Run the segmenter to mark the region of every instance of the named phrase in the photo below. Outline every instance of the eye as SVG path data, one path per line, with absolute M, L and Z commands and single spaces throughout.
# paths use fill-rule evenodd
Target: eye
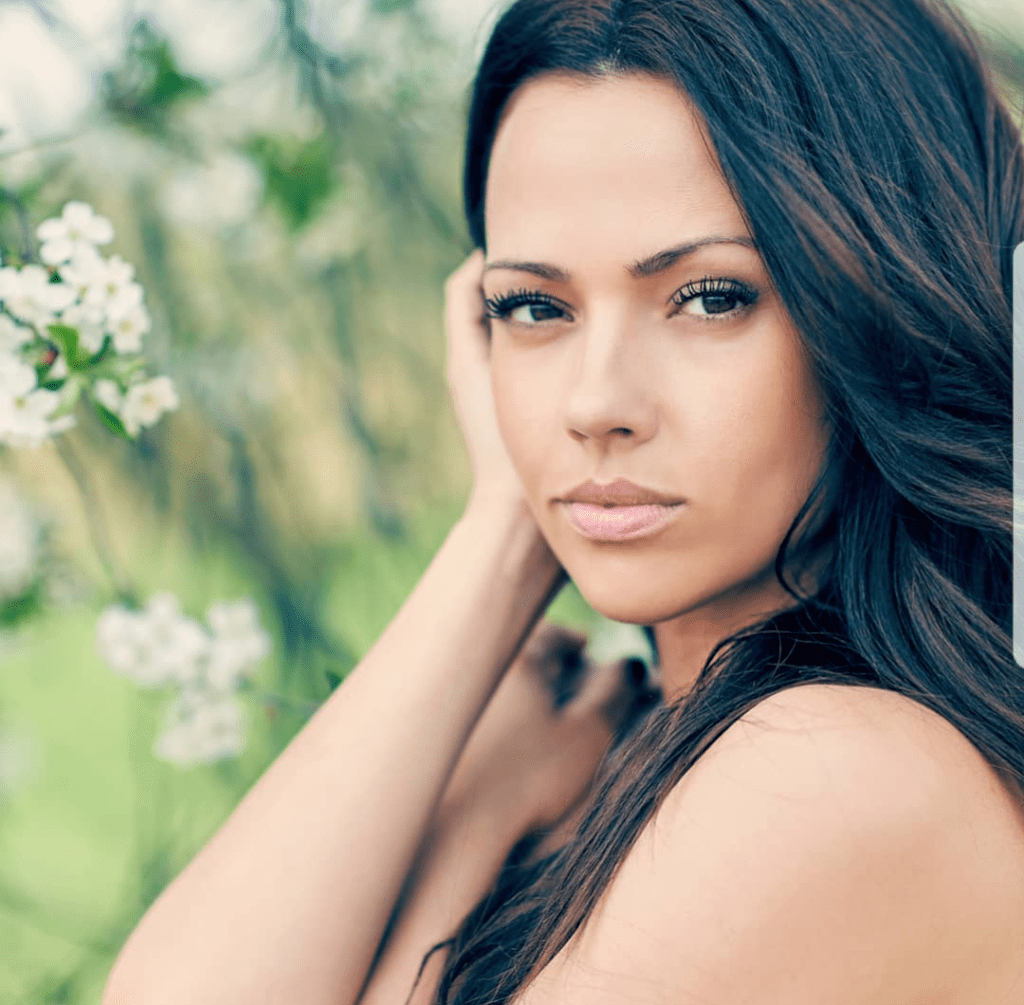
M 566 313 L 551 296 L 542 292 L 520 289 L 509 293 L 485 299 L 486 313 L 489 318 L 506 321 L 511 318 L 515 323 L 530 327 L 544 321 L 554 320 L 557 315 Z M 517 312 L 521 312 L 521 316 L 511 317 Z
M 672 302 L 678 305 L 681 313 L 704 320 L 728 319 L 740 315 L 758 299 L 758 292 L 738 280 L 722 277 L 704 277 L 700 282 L 688 284 L 672 296 Z

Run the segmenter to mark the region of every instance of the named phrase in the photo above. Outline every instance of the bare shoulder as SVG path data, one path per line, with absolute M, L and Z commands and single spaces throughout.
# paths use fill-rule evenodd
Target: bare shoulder
M 961 818 L 969 805 L 976 821 L 999 822 L 1024 835 L 1024 791 L 994 769 L 975 746 L 953 724 L 929 708 L 901 694 L 880 688 L 822 684 L 809 684 L 779 691 L 759 703 L 721 736 L 700 768 L 706 771 L 739 757 L 752 770 L 773 770 L 758 753 L 792 754 L 793 783 L 808 782 L 827 772 L 823 780 L 835 784 L 829 794 L 864 800 L 864 812 L 875 806 L 883 813 L 903 807 L 907 814 L 919 809 L 931 820 L 952 802 Z
M 924 834 L 948 844 L 950 852 L 968 852 L 968 838 L 975 851 L 986 845 L 994 852 L 997 841 L 1005 853 L 1001 864 L 1019 860 L 1024 871 L 1024 809 L 1019 788 L 995 770 L 963 733 L 942 716 L 906 696 L 880 688 L 821 684 L 811 684 L 781 690 L 763 700 L 726 730 L 668 796 L 661 816 L 667 820 L 690 813 L 696 805 L 736 799 L 735 785 L 757 790 L 757 798 L 780 799 L 795 813 L 807 811 L 825 836 L 837 826 L 868 839 L 874 832 L 917 840 Z M 962 868 L 956 874 L 968 881 L 972 870 Z
M 942 717 L 904 696 L 875 688 L 813 684 L 788 689 L 766 698 L 725 731 L 678 783 L 633 846 L 586 925 L 521 998 L 523 1005 L 605 1005 L 615 1001 L 803 1005 L 825 1001 L 839 1005 L 893 1005 L 910 1001 L 965 1005 L 990 1005 L 1024 989 L 1024 806 L 965 736 Z

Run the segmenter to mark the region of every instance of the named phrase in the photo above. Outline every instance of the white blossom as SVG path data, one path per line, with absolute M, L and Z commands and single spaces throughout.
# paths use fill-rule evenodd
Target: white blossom
M 183 615 L 177 598 L 171 593 L 159 593 L 150 598 L 143 615 L 150 660 L 155 675 L 163 675 L 166 680 L 181 684 L 193 681 L 200 677 L 209 648 L 209 637 L 198 622 Z
M 122 605 L 111 605 L 102 612 L 97 623 L 97 647 L 100 655 L 115 672 L 132 679 L 143 686 L 157 686 L 166 682 L 162 680 L 153 681 L 148 662 L 148 637 L 141 617 L 138 612 L 130 611 Z
M 92 386 L 92 392 L 95 399 L 112 413 L 118 414 L 123 400 L 123 396 L 118 386 L 114 381 L 106 379 L 99 379 Z
M 141 286 L 134 281 L 134 266 L 126 262 L 118 255 L 114 255 L 96 269 L 91 277 L 84 294 L 84 301 L 87 305 L 99 308 L 117 315 L 126 313 L 143 303 L 143 292 Z
M 101 615 L 96 628 L 99 653 L 116 672 L 145 687 L 172 685 L 179 688 L 166 709 L 163 730 L 154 742 L 153 751 L 158 758 L 185 766 L 208 763 L 236 755 L 244 748 L 243 709 L 234 697 L 241 675 L 246 674 L 270 651 L 270 639 L 260 625 L 256 605 L 249 599 L 214 603 L 207 610 L 208 631 L 184 614 L 175 595 L 163 592 L 150 598 L 144 610 L 131 612 L 121 605 L 110 605 Z
M 36 576 L 40 555 L 41 528 L 24 496 L 10 478 L 0 477 L 0 580 L 0 600 L 20 597 L 28 590 Z
M 36 372 L 43 372 L 46 382 L 69 378 L 72 365 L 89 371 L 88 356 L 93 357 L 108 346 L 117 354 L 141 353 L 143 337 L 152 327 L 142 288 L 135 280 L 135 268 L 118 255 L 105 259 L 96 248 L 114 239 L 111 223 L 83 202 L 68 202 L 60 217 L 44 221 L 37 230 L 43 249 L 40 256 L 50 269 L 32 263 L 18 268 L 0 267 L 0 446 L 35 446 L 74 425 L 72 387 L 64 394 L 37 386 Z M 145 379 L 133 365 L 115 372 L 132 373 L 126 395 L 113 380 L 101 380 L 93 390 L 94 398 L 117 414 L 131 437 L 180 404 L 173 382 L 166 376 Z M 69 360 L 64 352 L 66 342 L 46 330 L 57 323 L 77 332 L 77 350 Z M 60 343 L 59 352 L 53 353 L 53 342 Z M 38 338 L 52 344 L 44 347 Z
M 231 602 L 219 602 L 210 606 L 207 612 L 207 621 L 213 634 L 206 672 L 206 678 L 211 687 L 222 690 L 234 689 L 242 676 L 250 675 L 256 666 L 271 650 L 270 638 L 260 625 L 257 607 L 249 598 Z
M 114 235 L 113 227 L 108 219 L 97 215 L 91 206 L 83 202 L 71 201 L 64 206 L 61 217 L 44 220 L 37 229 L 37 236 L 41 242 L 40 259 L 48 265 L 59 265 L 69 261 L 85 249 L 111 242 Z
M 101 657 L 117 672 L 143 687 L 158 687 L 170 684 L 184 684 L 200 678 L 208 652 L 209 638 L 198 623 L 182 614 L 178 601 L 172 594 L 162 593 L 152 596 L 143 611 L 130 611 L 121 605 L 109 606 L 101 615 L 97 625 L 97 642 Z
M 33 368 L 14 357 L 8 352 L 2 352 L 0 356 L 0 394 L 28 394 L 36 384 L 36 372 Z
M 68 261 L 58 267 L 58 273 L 64 283 L 74 290 L 76 299 L 80 299 L 84 297 L 90 287 L 99 275 L 103 273 L 106 267 L 106 261 L 93 245 L 82 245 Z
M 128 433 L 134 437 L 144 425 L 148 427 L 154 425 L 164 413 L 177 408 L 180 403 L 174 384 L 168 376 L 159 376 L 130 386 L 125 394 L 119 414 Z
M 0 299 L 9 313 L 22 322 L 42 330 L 57 319 L 57 315 L 75 301 L 75 290 L 63 283 L 50 283 L 50 272 L 38 265 L 27 265 L 18 270 L 7 267 L 0 269 Z
M 97 308 L 82 304 L 74 304 L 62 312 L 61 323 L 76 329 L 79 335 L 79 344 L 90 353 L 94 354 L 101 349 L 105 338 L 106 313 L 102 308 Z
M 50 418 L 61 402 L 57 392 L 36 388 L 36 373 L 34 368 L 7 354 L 0 354 L 0 443 L 15 447 L 37 447 L 52 435 L 65 430 L 75 423 L 74 416 L 68 415 L 53 422 Z
M 151 329 L 151 319 L 145 307 L 140 304 L 128 308 L 122 312 L 123 302 L 108 306 L 106 326 L 111 335 L 116 351 L 120 353 L 132 353 L 141 351 L 143 336 Z
M 18 324 L 11 318 L 4 314 L 0 314 L 0 353 L 11 353 L 16 352 L 33 339 L 34 333 L 31 329 Z
M 187 687 L 174 699 L 165 712 L 163 731 L 154 741 L 153 752 L 157 758 L 185 767 L 216 762 L 236 755 L 244 749 L 244 712 L 237 699 L 231 694 L 211 691 L 201 687 Z
M 13 397 L 27 395 L 36 385 L 37 381 L 35 369 L 10 354 L 0 354 L 0 396 L 9 395 Z

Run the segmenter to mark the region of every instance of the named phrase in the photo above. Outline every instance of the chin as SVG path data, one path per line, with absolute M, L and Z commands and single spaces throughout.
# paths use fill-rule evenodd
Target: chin
M 638 587 L 634 589 L 611 576 L 608 581 L 598 584 L 573 577 L 574 584 L 586 601 L 598 614 L 615 621 L 638 625 L 651 625 L 679 616 L 689 605 L 678 597 L 667 597 L 663 594 L 653 596 L 651 590 Z
M 630 556 L 615 556 L 601 561 L 585 560 L 562 562 L 581 594 L 595 611 L 611 620 L 638 625 L 652 625 L 672 620 L 704 608 L 706 616 L 728 623 L 758 619 L 771 612 L 791 606 L 792 601 L 775 579 L 774 563 L 762 563 L 753 567 L 733 566 L 719 554 L 685 566 L 664 554 L 640 563 Z

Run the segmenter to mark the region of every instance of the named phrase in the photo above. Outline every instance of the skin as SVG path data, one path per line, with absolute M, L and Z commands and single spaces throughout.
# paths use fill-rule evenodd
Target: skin
M 482 287 L 488 301 L 525 288 L 553 297 L 557 305 L 523 304 L 502 319 L 490 311 L 492 387 L 500 430 L 531 510 L 551 549 L 594 608 L 615 620 L 655 625 L 667 698 L 687 692 L 714 644 L 736 629 L 795 603 L 773 575 L 774 558 L 823 461 L 829 437 L 822 400 L 787 312 L 773 289 L 761 257 L 688 101 L 671 83 L 638 75 L 589 80 L 548 75 L 527 83 L 513 95 L 495 139 L 486 193 L 487 262 Z M 559 498 L 588 478 L 604 485 L 620 477 L 685 500 L 673 521 L 653 535 L 629 542 L 594 542 L 575 531 Z M 707 276 L 735 280 L 757 293 L 749 307 L 734 296 L 692 297 L 679 307 L 672 295 Z M 712 238 L 729 240 L 700 247 L 653 274 L 630 275 L 629 264 L 677 246 Z M 521 263 L 543 263 L 567 275 L 542 278 Z
M 481 281 L 490 319 L 490 366 L 496 421 L 530 510 L 552 552 L 597 611 L 617 620 L 655 625 L 667 699 L 686 694 L 718 640 L 795 602 L 774 576 L 775 555 L 826 459 L 830 433 L 821 391 L 698 119 L 682 93 L 669 82 L 638 75 L 592 80 L 549 75 L 524 84 L 508 104 L 494 144 L 486 195 L 487 264 Z M 838 1002 L 997 1001 L 1018 981 L 1020 957 L 1005 934 L 1019 931 L 1021 904 L 992 869 L 974 867 L 979 837 L 999 842 L 999 871 L 1024 869 L 1018 812 L 971 746 L 938 716 L 883 690 L 819 687 L 783 691 L 729 728 L 667 798 L 656 828 L 646 828 L 582 932 L 558 953 L 522 996 L 523 1005 L 601 1005 L 622 1001 Z M 595 542 L 576 531 L 560 499 L 588 478 L 605 485 L 621 477 L 685 501 L 669 524 L 631 542 Z M 704 277 L 732 279 L 757 293 L 754 299 L 690 295 Z M 802 590 L 813 589 L 830 546 L 787 575 Z M 662 257 L 663 270 L 629 268 L 664 251 L 711 240 L 685 255 Z M 808 538 L 827 513 L 833 485 L 801 536 Z M 502 305 L 498 300 L 524 288 L 545 298 Z M 986 905 L 974 918 L 957 913 L 964 902 Z M 850 966 L 850 945 L 873 966 Z
M 625 620 L 657 622 L 669 691 L 684 689 L 715 634 L 788 598 L 773 592 L 764 573 L 828 442 L 815 392 L 785 314 L 774 303 L 756 253 L 722 244 L 645 281 L 625 281 L 622 263 L 719 228 L 743 226 L 700 151 L 700 136 L 678 94 L 637 80 L 573 87 L 540 81 L 517 96 L 499 138 L 488 219 L 493 254 L 554 261 L 576 277 L 548 287 L 569 313 L 545 313 L 544 331 L 481 320 L 482 253 L 471 256 L 446 283 L 447 375 L 475 477 L 471 499 L 417 586 L 376 644 L 265 772 L 210 841 L 152 904 L 118 956 L 104 992 L 103 1004 L 378 1005 L 406 1000 L 426 949 L 448 937 L 489 888 L 514 841 L 535 828 L 559 827 L 584 796 L 625 703 L 623 667 L 587 665 L 577 698 L 557 709 L 549 692 L 560 666 L 534 626 L 569 571 L 600 610 Z M 1022 971 L 1024 858 L 1020 820 L 977 751 L 945 721 L 902 697 L 869 689 L 808 686 L 783 690 L 726 730 L 670 794 L 595 910 L 571 961 L 563 950 L 519 999 L 523 1005 L 613 1005 L 624 1001 L 900 1005 L 909 1001 L 977 1005 L 1009 1000 Z M 607 482 L 620 475 L 688 499 L 673 525 L 641 543 L 597 546 L 568 530 L 552 498 L 589 476 Z M 713 328 L 698 316 L 669 317 L 668 298 L 684 281 L 725 270 L 760 290 L 756 311 Z M 443 954 L 436 954 L 410 1002 L 432 1003 Z M 489 291 L 526 277 L 494 269 L 485 277 Z M 691 145 L 673 137 L 689 120 Z

